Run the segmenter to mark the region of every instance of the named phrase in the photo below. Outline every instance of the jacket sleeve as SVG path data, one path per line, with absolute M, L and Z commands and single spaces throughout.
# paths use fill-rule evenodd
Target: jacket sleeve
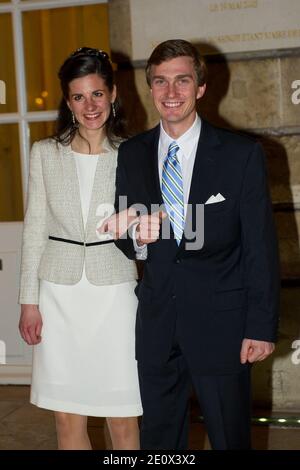
M 116 182 L 115 205 L 115 209 L 117 213 L 125 209 L 130 207 L 132 204 L 129 198 L 129 186 L 126 174 L 125 163 L 126 155 L 124 151 L 124 144 L 122 143 L 119 148 L 118 153 L 118 161 L 116 173 Z M 136 250 L 135 252 L 133 241 L 130 233 L 126 232 L 121 238 L 115 241 L 116 246 L 126 255 L 129 259 L 134 260 L 136 259 Z
M 27 206 L 24 222 L 22 248 L 19 302 L 21 304 L 39 304 L 39 286 L 38 271 L 40 260 L 46 244 L 48 235 L 47 231 L 46 220 L 47 215 L 46 210 L 46 196 L 43 178 L 41 157 L 40 152 L 40 143 L 35 143 L 32 148 L 30 156 L 30 164 L 27 203 Z
M 278 321 L 280 279 L 277 241 L 272 214 L 272 206 L 268 189 L 264 153 L 260 144 L 256 143 L 248 159 L 244 177 L 240 207 L 243 252 L 248 293 L 248 306 L 245 333 L 245 338 L 268 341 L 276 341 Z

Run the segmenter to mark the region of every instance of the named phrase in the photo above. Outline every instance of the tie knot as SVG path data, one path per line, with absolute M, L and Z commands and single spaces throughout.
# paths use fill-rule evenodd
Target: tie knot
M 168 158 L 174 158 L 176 155 L 179 149 L 179 147 L 175 141 L 174 141 L 169 145 L 168 152 Z

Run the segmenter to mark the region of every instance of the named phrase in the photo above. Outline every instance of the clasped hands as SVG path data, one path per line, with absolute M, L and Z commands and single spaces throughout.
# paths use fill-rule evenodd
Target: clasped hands
M 161 211 L 156 212 L 150 215 L 144 215 L 138 216 L 137 211 L 132 207 L 111 216 L 105 220 L 98 230 L 99 234 L 110 233 L 114 239 L 120 239 L 132 226 L 136 225 L 135 240 L 139 246 L 155 242 L 159 238 L 160 228 L 163 219 L 167 217 L 167 214 Z

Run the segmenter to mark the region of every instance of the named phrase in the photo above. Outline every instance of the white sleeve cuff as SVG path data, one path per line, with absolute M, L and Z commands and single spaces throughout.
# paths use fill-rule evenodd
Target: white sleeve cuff
M 139 260 L 146 260 L 147 258 L 147 244 L 144 244 L 140 246 L 137 244 L 136 237 L 136 231 L 138 224 L 138 222 L 131 227 L 131 235 L 133 242 L 134 247 L 136 254 L 136 259 Z

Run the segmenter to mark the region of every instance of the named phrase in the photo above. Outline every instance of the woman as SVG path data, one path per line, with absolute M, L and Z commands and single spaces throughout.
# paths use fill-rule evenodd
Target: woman
M 91 449 L 87 428 L 87 416 L 106 416 L 114 449 L 139 449 L 139 436 L 137 417 L 142 413 L 138 383 L 136 362 L 134 358 L 134 327 L 137 302 L 134 293 L 137 275 L 134 262 L 128 260 L 115 246 L 112 239 L 99 241 L 98 227 L 107 207 L 112 207 L 114 201 L 115 177 L 118 144 L 124 136 L 124 128 L 110 61 L 105 52 L 85 47 L 77 50 L 62 64 L 59 74 L 63 96 L 59 111 L 56 136 L 34 143 L 31 154 L 28 202 L 24 225 L 20 291 L 21 315 L 19 327 L 23 339 L 34 348 L 31 402 L 37 406 L 55 411 L 59 449 Z

